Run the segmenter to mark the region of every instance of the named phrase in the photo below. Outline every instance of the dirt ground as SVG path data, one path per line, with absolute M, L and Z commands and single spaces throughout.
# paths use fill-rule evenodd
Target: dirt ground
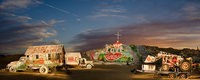
M 168 76 L 154 76 L 154 74 L 143 74 L 145 73 L 134 74 L 130 72 L 130 67 L 126 66 L 114 65 L 96 65 L 95 67 L 91 69 L 79 68 L 69 68 L 70 72 L 62 71 L 53 72 L 48 74 L 40 74 L 38 71 L 34 72 L 19 72 L 15 73 L 5 72 L 0 72 L 0 80 L 168 80 L 170 79 L 166 77 Z M 186 79 L 189 80 L 200 80 L 200 75 L 197 74 L 193 74 L 190 79 Z M 181 80 L 179 79 L 174 79 L 177 80 Z

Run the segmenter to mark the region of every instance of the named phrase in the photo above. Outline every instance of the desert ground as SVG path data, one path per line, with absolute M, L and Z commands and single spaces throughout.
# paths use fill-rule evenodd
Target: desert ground
M 120 65 L 95 65 L 92 69 L 78 68 L 69 68 L 70 72 L 64 71 L 58 71 L 47 74 L 41 74 L 37 71 L 32 72 L 28 71 L 23 71 L 14 73 L 8 72 L 0 72 L 0 80 L 168 80 L 170 79 L 166 76 L 156 76 L 153 74 L 148 74 L 142 73 L 134 74 L 130 72 L 131 67 L 130 66 Z M 188 79 L 185 80 L 200 80 L 200 75 L 196 73 L 197 74 L 192 74 L 192 76 Z M 177 78 L 173 80 L 181 80 Z

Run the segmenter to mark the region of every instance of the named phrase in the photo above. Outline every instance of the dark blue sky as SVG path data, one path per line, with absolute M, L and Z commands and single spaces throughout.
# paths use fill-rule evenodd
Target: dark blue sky
M 194 48 L 199 45 L 199 41 L 200 33 L 199 29 L 200 23 L 200 1 L 198 0 L 0 0 L 0 31 L 1 35 L 0 44 L 0 52 L 8 54 L 24 52 L 24 48 L 32 45 L 53 44 L 64 44 L 67 50 L 79 50 L 83 51 L 102 47 L 106 44 L 110 44 L 116 41 L 115 33 L 119 31 L 122 34 L 121 39 L 122 42 L 128 44 L 145 45 L 149 45 L 162 47 L 185 48 L 185 47 Z

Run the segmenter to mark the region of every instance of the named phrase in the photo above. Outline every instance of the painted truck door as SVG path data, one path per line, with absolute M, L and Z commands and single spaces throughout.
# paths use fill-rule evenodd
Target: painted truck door
M 17 65 L 16 70 L 25 70 L 26 68 L 26 63 L 25 65 L 26 60 L 25 57 L 21 57 L 18 62 Z

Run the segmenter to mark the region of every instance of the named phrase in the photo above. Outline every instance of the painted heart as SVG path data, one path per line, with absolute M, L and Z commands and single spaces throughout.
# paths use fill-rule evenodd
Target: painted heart
M 114 53 L 116 54 L 111 53 L 107 53 L 105 56 L 105 57 L 108 61 L 112 61 L 116 60 L 120 58 L 122 54 L 120 53 Z

